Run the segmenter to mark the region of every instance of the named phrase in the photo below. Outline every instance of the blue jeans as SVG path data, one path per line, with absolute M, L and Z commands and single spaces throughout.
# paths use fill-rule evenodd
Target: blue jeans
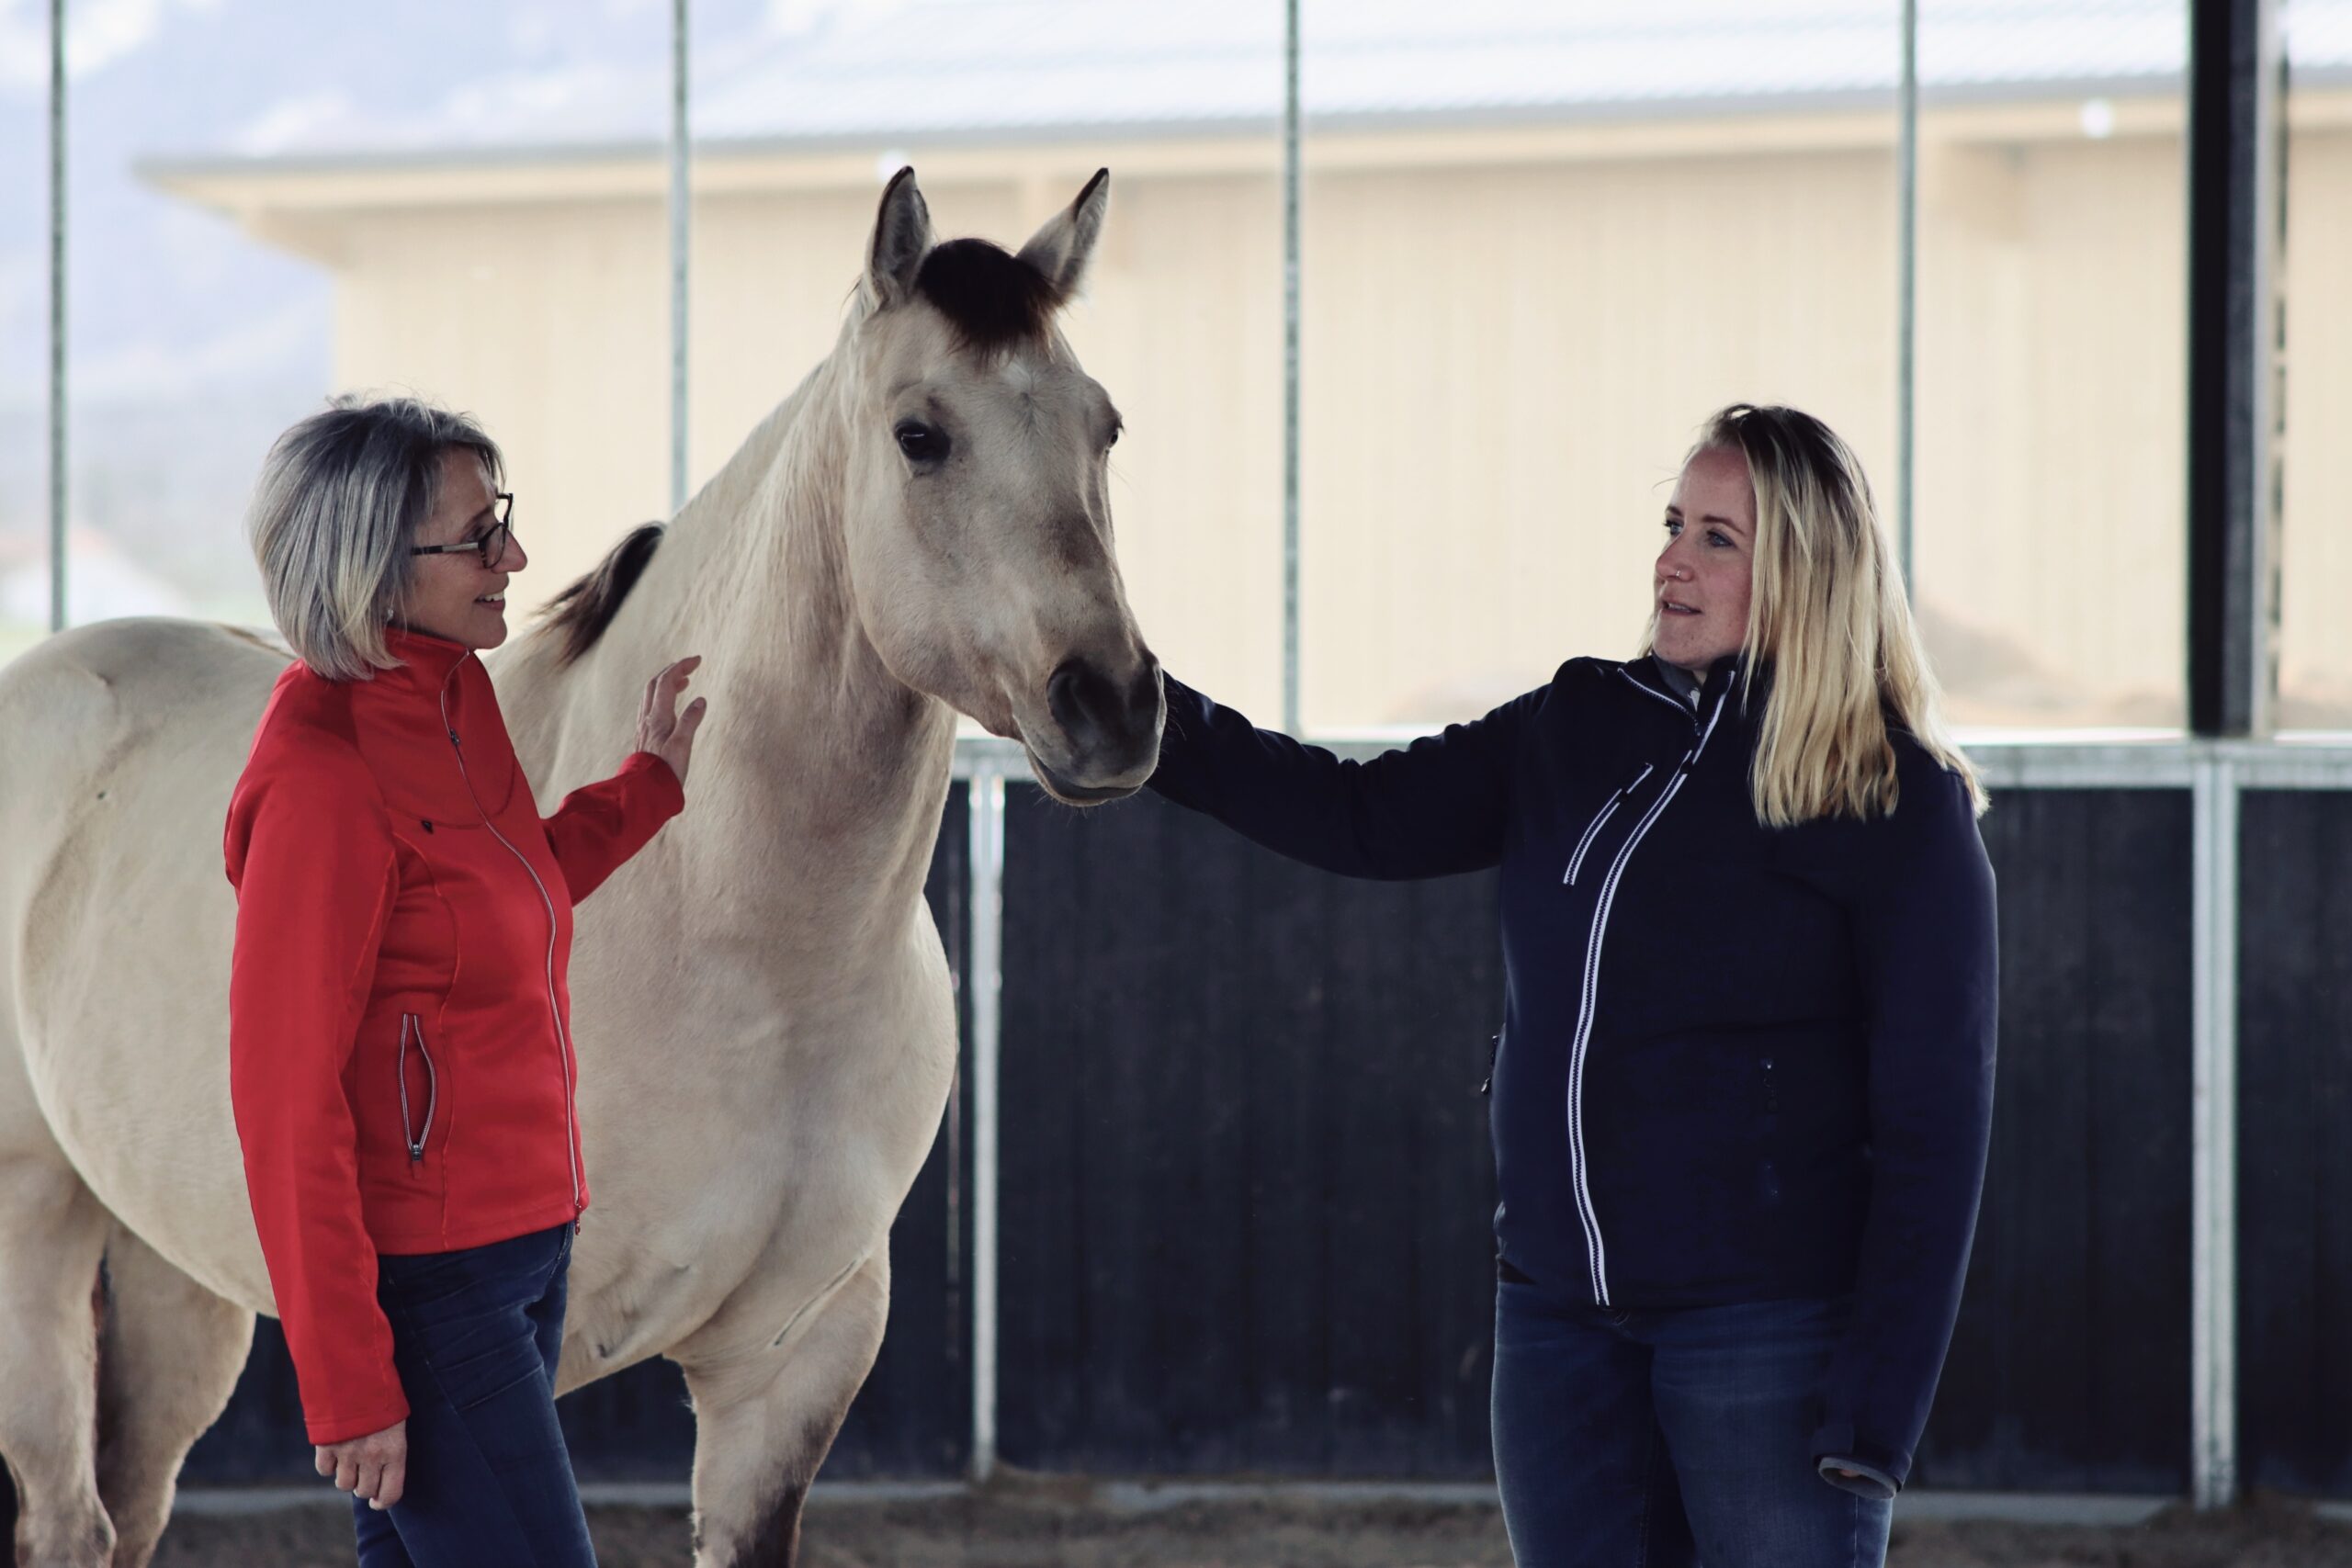
M 1876 1568 L 1884 1562 L 1892 1504 L 1840 1490 L 1818 1476 L 1809 1451 L 1820 1381 L 1850 1309 L 1850 1297 L 1785 1301 L 1655 1312 L 1620 1311 L 1555 1298 L 1536 1285 L 1505 1276 L 1498 1283 L 1491 1417 L 1494 1455 L 1508 1531 L 1519 1568 Z
M 593 1568 L 594 1558 L 553 1399 L 573 1228 L 568 1224 L 496 1243 L 447 1253 L 380 1257 L 378 1294 L 393 1333 L 396 1367 L 410 1404 L 404 1495 L 387 1511 L 353 1501 L 361 1568 Z

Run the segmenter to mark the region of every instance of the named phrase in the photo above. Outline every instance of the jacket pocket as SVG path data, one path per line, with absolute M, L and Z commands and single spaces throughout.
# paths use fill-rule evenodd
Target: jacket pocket
M 1630 793 L 1643 783 L 1653 771 L 1653 765 L 1645 764 L 1634 779 L 1612 794 L 1580 838 L 1566 867 L 1563 879 L 1564 885 L 1574 886 L 1580 867 L 1603 827 Z
M 438 1094 L 437 1071 L 426 1043 L 421 1019 L 414 1013 L 402 1013 L 397 1070 L 399 1102 L 403 1140 L 412 1164 L 423 1162 L 437 1107 Z M 413 1087 L 410 1065 L 413 1055 L 422 1065 L 422 1087 Z

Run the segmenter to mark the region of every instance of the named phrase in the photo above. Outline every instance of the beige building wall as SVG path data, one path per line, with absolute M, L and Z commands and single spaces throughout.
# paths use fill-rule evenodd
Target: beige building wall
M 532 558 L 510 597 L 516 608 L 533 607 L 594 564 L 630 525 L 665 513 L 669 392 L 666 242 L 658 216 L 639 203 L 605 202 L 373 211 L 354 215 L 344 227 L 345 258 L 337 266 L 334 375 L 339 387 L 412 390 L 479 416 L 506 453 L 516 528 Z
M 2289 231 L 2283 256 L 2285 399 L 2282 473 L 2281 648 L 2279 657 L 2282 723 L 2352 730 L 2352 106 L 2312 104 L 2309 120 L 2290 130 L 2286 177 Z
M 1705 415 L 1731 400 L 1789 402 L 1818 413 L 1855 443 L 1872 472 L 1886 472 L 1893 449 L 1894 177 L 1886 152 L 1869 148 L 1699 158 L 1672 154 L 1518 166 L 1322 175 L 1306 186 L 1304 421 L 1306 708 L 1310 720 L 1340 727 L 1465 716 L 1542 682 L 1569 656 L 1628 656 L 1645 632 L 1664 510 L 1681 457 Z
M 2018 144 L 1942 141 L 1922 165 L 1917 583 L 1960 714 L 1990 720 L 2075 717 L 2162 726 L 2183 723 L 2187 536 L 2185 516 L 2186 218 L 2182 143 L 2173 130 L 2147 135 Z
M 1661 509 L 1695 423 L 1726 400 L 1786 400 L 1821 414 L 1856 445 L 1885 500 L 1894 484 L 1894 189 L 1891 116 L 1848 115 L 1313 137 L 1305 203 L 1302 463 L 1306 720 L 1320 730 L 1464 717 L 1543 680 L 1566 656 L 1629 651 L 1642 633 Z M 2120 103 L 2111 137 L 2086 138 L 2074 102 L 1940 110 L 1922 122 L 1917 576 L 1924 623 L 1963 723 L 2177 724 L 2182 711 L 2183 176 L 2177 100 Z M 551 594 L 632 525 L 666 510 L 667 265 L 658 166 L 647 160 L 183 177 L 181 186 L 336 271 L 339 378 L 346 386 L 407 385 L 481 414 L 509 450 L 532 567 L 517 603 Z M 1122 562 L 1144 629 L 1172 670 L 1267 720 L 1279 712 L 1281 534 L 1281 266 L 1276 148 L 1259 141 L 911 151 L 942 234 L 978 232 L 1015 245 L 1104 161 L 1114 169 L 1111 227 L 1069 335 L 1127 417 L 1112 491 Z M 879 188 L 873 158 L 741 152 L 701 161 L 694 225 L 691 464 L 699 481 L 832 344 Z M 2322 581 L 2351 581 L 2352 528 L 2321 522 L 2326 480 L 2297 439 L 2352 412 L 2352 308 L 2324 276 L 2352 250 L 2352 96 L 2302 101 L 2294 157 L 2287 662 L 2291 679 L 2352 698 L 2352 618 L 2335 615 Z

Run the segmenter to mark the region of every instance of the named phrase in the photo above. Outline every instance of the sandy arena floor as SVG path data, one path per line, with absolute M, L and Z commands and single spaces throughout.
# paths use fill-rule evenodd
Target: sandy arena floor
M 820 1502 L 808 1515 L 801 1560 L 811 1568 L 1508 1568 L 1510 1561 L 1498 1514 L 1489 1506 L 1243 1503 L 1187 1505 L 1138 1513 L 1090 1505 L 1081 1486 L 1036 1485 L 981 1496 L 918 1503 Z M 2352 1525 L 2321 1520 L 2298 1505 L 2259 1500 L 2232 1514 L 2201 1517 L 2179 1509 L 2136 1529 L 2029 1526 L 1982 1522 L 1895 1524 L 1894 1568 L 2352 1568 Z M 332 1508 L 303 1508 L 241 1517 L 184 1517 L 174 1523 L 155 1561 L 160 1568 L 340 1568 L 352 1562 L 347 1519 Z M 605 1507 L 590 1510 L 603 1568 L 687 1568 L 690 1559 L 684 1514 L 679 1509 Z

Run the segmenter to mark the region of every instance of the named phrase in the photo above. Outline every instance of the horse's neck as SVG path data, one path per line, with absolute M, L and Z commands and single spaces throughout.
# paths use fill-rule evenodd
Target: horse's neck
M 691 652 L 704 655 L 691 692 L 708 697 L 710 719 L 695 744 L 685 854 L 702 872 L 725 867 L 729 901 L 775 902 L 803 920 L 888 930 L 921 894 L 952 761 L 954 715 L 942 704 L 896 680 L 863 632 L 847 571 L 842 496 L 852 388 L 840 349 L 768 418 L 676 519 L 604 637 L 574 664 L 558 673 L 534 659 L 542 677 L 572 689 L 535 694 L 543 710 L 562 713 L 566 728 L 608 724 L 635 703 L 653 671 Z

